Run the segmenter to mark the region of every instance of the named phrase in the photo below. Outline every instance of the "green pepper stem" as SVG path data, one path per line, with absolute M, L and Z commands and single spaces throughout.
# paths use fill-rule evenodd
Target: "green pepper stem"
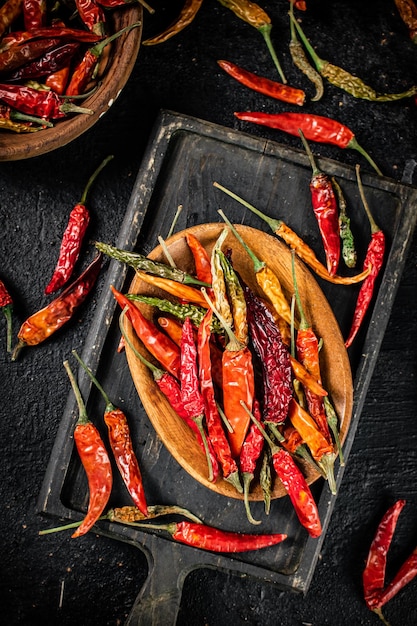
M 134 346 L 127 335 L 126 331 L 124 327 L 124 322 L 126 314 L 128 307 L 125 307 L 122 312 L 119 319 L 119 327 L 122 335 L 127 344 L 132 351 L 135 355 L 145 366 L 149 368 L 152 373 L 155 380 L 157 380 L 164 375 L 164 371 L 156 366 L 144 357 Z
M 253 263 L 255 273 L 260 272 L 264 266 L 265 268 L 265 263 L 259 260 L 240 235 L 228 219 L 221 209 L 217 211 L 219 214 L 229 227 L 232 232 L 244 248 L 250 257 Z
M 369 205 L 366 198 L 360 174 L 360 166 L 356 165 L 355 171 L 356 171 L 357 182 L 361 199 L 367 215 L 371 228 L 371 232 L 374 233 L 378 232 L 380 229 L 376 223 L 371 212 Z
M 250 486 L 252 481 L 254 477 L 253 473 L 248 472 L 244 472 L 242 476 L 243 478 L 243 483 L 244 503 L 246 515 L 249 522 L 254 525 L 258 525 L 262 523 L 261 520 L 256 520 L 252 515 L 250 508 L 249 498 Z
M 213 466 L 208 445 L 207 438 L 203 425 L 203 421 L 204 415 L 203 414 L 193 417 L 192 419 L 196 425 L 200 434 L 202 440 L 207 462 L 209 472 L 208 477 L 209 482 L 213 482 Z
M 114 155 L 110 155 L 106 157 L 90 177 L 86 185 L 80 200 L 79 204 L 85 204 L 89 190 L 101 171 L 106 166 L 108 162 L 114 158 Z
M 290 11 L 289 15 L 291 20 L 291 21 L 295 26 L 302 41 L 307 50 L 311 57 L 315 65 L 318 72 L 322 71 L 323 67 L 327 62 L 319 57 L 314 49 L 308 40 L 300 25 L 293 14 L 292 16 Z
M 295 258 L 295 254 L 292 250 L 292 270 L 294 289 L 294 293 L 296 301 L 300 316 L 300 321 L 299 328 L 303 330 L 308 329 L 310 326 L 304 313 L 298 288 L 298 284 L 296 279 Z
M 74 375 L 71 369 L 68 361 L 66 360 L 63 364 L 65 368 L 69 378 L 77 403 L 79 411 L 78 424 L 88 424 L 89 420 L 84 402 L 79 388 Z
M 167 238 L 171 237 L 175 228 L 177 222 L 179 218 L 181 212 L 183 208 L 183 206 L 182 204 L 178 205 L 178 206 L 172 222 L 169 230 L 167 236 Z
M 6 319 L 6 324 L 7 328 L 6 335 L 6 349 L 9 354 L 12 350 L 12 314 L 13 304 L 8 304 L 2 308 L 3 312 Z
M 88 375 L 91 380 L 101 394 L 107 406 L 106 410 L 113 410 L 114 406 L 111 402 L 107 394 L 97 379 L 93 374 L 91 370 L 81 358 L 78 354 L 76 350 L 72 350 L 73 355 L 84 370 Z
M 328 397 L 323 397 L 324 405 L 327 421 L 332 432 L 335 440 L 336 445 L 336 449 L 338 450 L 340 466 L 344 466 L 345 464 L 343 452 L 339 433 L 337 416 L 335 410 Z
M 220 313 L 215 307 L 209 297 L 204 287 L 200 290 L 209 306 L 213 312 L 218 318 L 228 336 L 229 341 L 226 347 L 227 350 L 236 351 L 244 348 L 244 345 L 238 340 L 229 324 L 228 324 L 224 318 Z
M 309 159 L 311 165 L 313 177 L 318 175 L 321 174 L 321 171 L 317 165 L 317 164 L 311 149 L 301 129 L 298 130 L 298 131 L 305 150 Z
M 92 47 L 89 51 L 93 56 L 100 57 L 105 47 L 114 40 L 126 32 L 138 27 L 141 26 L 141 22 L 138 21 L 121 29 L 104 39 L 100 41 Z
M 269 52 L 283 83 L 286 84 L 287 80 L 281 66 L 271 40 L 271 36 L 272 24 L 265 24 L 257 28 L 257 29 L 262 35 L 267 46 Z
M 237 201 L 259 217 L 268 224 L 273 232 L 278 231 L 282 224 L 282 220 L 277 220 L 269 217 L 263 213 L 258 209 L 249 203 L 233 192 L 216 182 L 214 182 L 213 186 L 219 189 Z
M 261 424 L 249 409 L 242 399 L 240 402 L 241 405 L 247 413 L 250 418 L 260 431 L 268 444 L 271 450 L 272 456 L 280 449 L 272 440 Z
M 360 153 L 368 162 L 376 172 L 378 175 L 383 176 L 382 172 L 376 164 L 371 157 L 360 145 L 357 141 L 355 137 L 353 137 L 349 142 L 347 146 L 348 148 L 353 149 Z

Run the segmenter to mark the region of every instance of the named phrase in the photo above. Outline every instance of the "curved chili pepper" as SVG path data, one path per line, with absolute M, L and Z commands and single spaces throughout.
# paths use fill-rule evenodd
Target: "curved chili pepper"
M 153 322 L 145 318 L 138 308 L 124 295 L 111 286 L 110 288 L 115 298 L 123 311 L 127 307 L 127 316 L 133 327 L 137 335 L 147 349 L 167 371 L 179 379 L 180 376 L 181 362 L 180 350 L 172 340 L 159 330 Z
M 184 4 L 179 15 L 169 27 L 159 34 L 142 42 L 145 45 L 155 45 L 166 41 L 180 32 L 189 25 L 190 25 L 196 16 L 202 4 L 203 0 L 185 0 Z
M 303 106 L 305 102 L 305 93 L 303 90 L 274 81 L 267 78 L 259 76 L 229 61 L 223 60 L 218 60 L 217 63 L 224 71 L 240 83 L 252 90 L 281 101 L 300 106 Z
M 23 10 L 24 26 L 26 30 L 32 30 L 30 29 L 41 27 L 45 25 L 47 17 L 46 10 L 46 0 L 23 0 Z
M 7 330 L 6 337 L 6 346 L 7 352 L 11 352 L 12 346 L 12 320 L 13 304 L 13 300 L 3 281 L 0 278 L 0 307 L 2 310 L 6 319 Z
M 102 396 L 106 405 L 104 411 L 104 421 L 108 427 L 109 441 L 117 467 L 131 497 L 134 503 L 146 518 L 148 514 L 146 498 L 139 463 L 134 451 L 128 422 L 125 414 L 111 402 L 107 394 L 92 372 L 90 368 L 84 363 L 75 350 L 72 353 L 88 375 Z
M 364 598 L 367 605 L 371 610 L 378 607 L 381 595 L 385 582 L 385 576 L 388 551 L 395 531 L 399 515 L 407 502 L 401 499 L 388 509 L 382 518 L 379 524 L 375 535 L 370 547 L 365 568 L 363 574 L 362 578 L 364 590 Z
M 200 431 L 195 421 L 189 414 L 184 405 L 180 386 L 177 378 L 170 373 L 151 363 L 140 353 L 133 346 L 126 334 L 123 325 L 124 315 L 128 313 L 127 306 L 123 311 L 120 317 L 119 323 L 122 336 L 137 358 L 149 369 L 156 384 L 161 392 L 166 398 L 171 407 L 177 414 L 189 427 L 195 434 L 202 451 L 206 454 L 207 446 L 210 454 L 210 462 L 213 473 L 213 482 L 217 480 L 219 471 L 217 458 L 210 440 L 203 441 Z
M 342 249 L 341 251 L 343 259 L 347 267 L 352 268 L 356 266 L 357 256 L 353 234 L 350 225 L 350 219 L 347 213 L 347 204 L 340 186 L 334 177 L 332 177 L 332 183 L 338 199 L 339 211 L 339 231 L 342 244 Z
M 404 92 L 398 93 L 379 94 L 371 87 L 358 77 L 353 75 L 347 71 L 319 57 L 305 35 L 300 25 L 294 16 L 290 16 L 299 34 L 302 41 L 310 55 L 316 67 L 318 72 L 332 84 L 348 93 L 356 98 L 368 100 L 375 102 L 381 102 L 394 101 L 414 96 L 417 94 L 417 86 L 414 86 Z
M 272 22 L 268 14 L 256 3 L 249 0 L 219 0 L 220 4 L 231 10 L 236 16 L 257 30 L 262 35 L 275 66 L 284 84 L 287 82 L 286 78 L 273 46 L 271 38 Z
M 7 0 L 0 9 L 0 36 L 5 32 L 14 21 L 22 12 L 23 0 Z
M 41 27 L 27 31 L 13 31 L 2 37 L 0 45 L 0 58 L 3 58 L 2 54 L 12 48 L 16 50 L 23 44 L 39 39 L 46 40 L 53 38 L 58 38 L 68 42 L 72 41 L 88 43 L 95 43 L 101 38 L 97 35 L 89 32 L 82 29 L 70 28 L 64 25 Z
M 285 241 L 288 246 L 293 249 L 298 256 L 320 277 L 332 283 L 337 284 L 351 285 L 363 281 L 369 274 L 369 269 L 354 276 L 344 277 L 336 275 L 332 277 L 326 268 L 317 258 L 313 250 L 291 229 L 281 220 L 271 218 L 233 192 L 216 182 L 213 182 L 214 186 L 236 200 L 267 223 L 275 234 Z
M 207 308 L 207 304 L 200 290 L 187 284 L 183 284 L 171 279 L 149 274 L 140 270 L 136 270 L 136 276 L 148 284 L 161 289 L 172 295 L 177 297 L 187 303 L 195 304 L 199 306 Z
M 234 486 L 238 492 L 243 492 L 240 483 L 237 464 L 232 455 L 228 439 L 225 434 L 220 416 L 218 411 L 213 384 L 211 359 L 210 336 L 210 329 L 213 314 L 211 310 L 208 310 L 198 330 L 198 338 L 197 345 L 199 369 L 199 377 L 201 392 L 204 403 L 204 410 L 208 434 L 221 467 L 224 478 Z
M 300 128 L 304 135 L 308 140 L 333 145 L 343 149 L 349 148 L 358 151 L 369 163 L 377 173 L 378 175 L 382 175 L 381 171 L 369 155 L 359 144 L 354 134 L 348 127 L 333 119 L 323 116 L 315 115 L 308 113 L 294 113 L 290 112 L 273 114 L 260 112 L 235 112 L 234 114 L 238 119 L 270 127 L 270 128 L 277 129 L 295 136 L 299 135 Z
M 202 282 L 210 285 L 212 281 L 211 268 L 211 260 L 206 250 L 196 236 L 189 232 L 186 235 L 186 242 L 193 256 L 197 278 Z
M 303 441 L 309 448 L 314 459 L 319 462 L 323 459 L 324 455 L 330 455 L 334 458 L 334 452 L 333 447 L 318 429 L 316 424 L 310 414 L 301 407 L 294 398 L 292 398 L 289 405 L 289 418 L 291 423 L 299 433 Z
M 316 380 L 312 374 L 294 357 L 290 354 L 290 360 L 292 371 L 296 379 L 306 387 L 310 389 L 314 393 L 320 396 L 326 397 L 328 393 L 324 388 L 320 382 Z
M 365 196 L 361 180 L 359 174 L 359 167 L 357 166 L 356 171 L 359 189 L 363 204 L 368 217 L 371 229 L 371 239 L 368 246 L 363 266 L 365 268 L 370 268 L 370 273 L 361 286 L 358 296 L 356 304 L 350 331 L 345 343 L 346 348 L 350 347 L 360 328 L 373 298 L 375 283 L 384 262 L 385 246 L 385 236 L 383 232 L 376 223 L 371 214 L 370 209 Z
M 12 361 L 16 360 L 19 352 L 25 346 L 33 346 L 39 344 L 47 339 L 73 317 L 74 312 L 85 300 L 91 291 L 96 281 L 101 268 L 102 260 L 102 255 L 98 254 L 96 257 L 80 276 L 69 285 L 58 297 L 51 301 L 48 305 L 32 315 L 23 323 L 18 333 L 18 342 L 12 352 Z
M 103 8 L 94 0 L 75 0 L 76 9 L 81 19 L 82 23 L 86 26 L 88 30 L 102 37 L 104 37 L 106 33 L 106 17 Z
M 300 136 L 310 162 L 312 169 L 312 177 L 310 181 L 310 187 L 313 210 L 317 220 L 323 243 L 325 252 L 328 271 L 331 275 L 335 275 L 338 268 L 340 256 L 340 246 L 339 223 L 338 206 L 336 196 L 332 184 L 331 178 L 325 173 L 319 169 L 313 154 L 301 130 L 300 131 Z
M 413 43 L 417 43 L 417 7 L 413 0 L 394 0 L 397 9 L 400 17 L 408 29 L 410 37 Z
M 80 107 L 64 100 L 57 94 L 52 91 L 34 89 L 24 85 L 4 84 L 0 84 L 0 100 L 19 111 L 42 118 L 57 120 L 66 117 L 68 113 L 81 113 L 91 115 L 94 113 L 91 109 Z
M 84 238 L 90 219 L 90 213 L 86 206 L 86 201 L 88 193 L 92 185 L 101 171 L 114 156 L 110 155 L 102 162 L 89 179 L 80 200 L 71 211 L 69 216 L 68 223 L 63 235 L 58 260 L 51 279 L 45 289 L 45 294 L 49 294 L 53 293 L 59 289 L 68 281 L 71 276 L 79 256 Z
M 284 438 L 280 443 L 287 451 L 302 458 L 306 462 L 325 478 L 327 477 L 323 469 L 316 463 L 302 437 L 298 431 L 290 424 L 284 425 L 282 434 Z
M 76 42 L 71 42 L 60 45 L 56 45 L 46 51 L 43 55 L 7 74 L 7 81 L 12 82 L 16 81 L 42 77 L 48 74 L 58 71 L 67 66 L 79 48 L 80 44 Z M 55 42 L 59 44 L 60 40 L 56 39 Z
M 381 593 L 377 603 L 377 610 L 394 597 L 399 591 L 417 576 L 417 547 L 416 547 L 400 568 L 397 573 L 387 587 Z
M 241 449 L 239 459 L 239 466 L 242 474 L 245 510 L 249 522 L 256 525 L 262 522 L 253 518 L 250 508 L 249 499 L 250 487 L 254 477 L 257 464 L 264 448 L 264 436 L 257 424 L 252 422 L 250 426 Z M 253 414 L 260 424 L 261 422 L 261 414 L 259 402 L 255 397 L 253 404 Z
M 298 39 L 296 33 L 293 21 L 290 18 L 290 29 L 291 37 L 289 45 L 289 49 L 293 63 L 312 83 L 315 87 L 316 91 L 315 95 L 311 99 L 311 101 L 317 101 L 322 98 L 324 91 L 323 81 L 321 76 L 309 62 L 305 53 L 302 45 Z M 297 3 L 290 0 L 290 13 L 293 14 L 293 7 L 300 8 L 297 4 L 306 4 L 302 2 Z
M 72 539 L 86 534 L 100 517 L 108 502 L 111 492 L 113 480 L 110 460 L 100 435 L 94 424 L 89 420 L 81 394 L 67 360 L 64 365 L 70 380 L 77 402 L 79 410 L 79 417 L 74 432 L 74 439 L 79 456 L 87 476 L 89 491 L 89 501 L 87 513 L 83 521 L 73 534 Z

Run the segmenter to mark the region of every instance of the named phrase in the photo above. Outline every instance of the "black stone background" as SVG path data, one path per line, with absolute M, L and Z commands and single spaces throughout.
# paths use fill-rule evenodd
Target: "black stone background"
M 0 274 L 15 299 L 14 327 L 47 302 L 42 291 L 55 265 L 61 237 L 70 208 L 78 200 L 89 174 L 108 153 L 116 157 L 92 189 L 89 202 L 92 218 L 89 234 L 92 239 L 112 240 L 120 227 L 150 130 L 160 109 L 169 109 L 300 148 L 297 137 L 236 121 L 233 110 L 295 111 L 295 107 L 255 94 L 234 82 L 215 63 L 222 57 L 273 79 L 277 76 L 261 36 L 215 0 L 205 0 L 193 24 L 173 39 L 157 47 L 142 47 L 131 78 L 110 111 L 84 136 L 51 154 L 0 165 Z M 416 301 L 416 242 L 414 238 L 323 549 L 307 596 L 283 592 L 271 585 L 210 570 L 192 572 L 185 581 L 178 622 L 179 626 L 234 624 L 300 626 L 373 625 L 381 621 L 367 609 L 362 598 L 361 576 L 369 544 L 382 513 L 398 498 L 407 499 L 390 553 L 388 578 L 417 544 Z M 124 622 L 146 577 L 146 562 L 140 550 L 93 534 L 73 542 L 65 532 L 40 538 L 37 532 L 49 524 L 35 512 L 37 499 L 69 389 L 62 362 L 73 347 L 81 348 L 93 316 L 96 299 L 92 297 L 63 331 L 41 346 L 26 351 L 15 364 L 1 349 L 0 491 L 0 612 L 2 624 L 89 625 L 115 626 Z M 399 17 L 393 0 L 307 0 L 308 12 L 297 14 L 320 55 L 362 77 L 380 92 L 402 91 L 417 81 L 417 50 Z M 383 104 L 358 100 L 329 85 L 321 102 L 307 104 L 303 110 L 336 118 L 352 128 L 361 144 L 369 151 L 385 175 L 400 181 L 406 161 L 417 158 L 417 115 L 414 100 Z M 274 22 L 273 39 L 290 84 L 302 87 L 312 96 L 311 86 L 291 64 L 288 49 L 288 0 L 262 0 Z M 416 580 L 386 606 L 385 613 L 392 626 L 417 624 Z M 178 14 L 183 1 L 150 1 L 157 13 L 144 16 L 144 38 L 158 32 Z M 314 153 L 352 165 L 360 161 L 365 172 L 368 167 L 355 152 L 314 143 Z M 0 328 L 3 339 L 5 326 L 2 320 Z

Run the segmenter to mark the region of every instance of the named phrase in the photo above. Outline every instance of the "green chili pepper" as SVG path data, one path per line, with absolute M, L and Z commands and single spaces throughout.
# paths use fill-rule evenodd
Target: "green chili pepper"
M 322 78 L 320 74 L 310 63 L 306 55 L 303 47 L 301 43 L 297 38 L 293 20 L 291 18 L 290 23 L 290 29 L 291 37 L 289 45 L 289 50 L 294 64 L 310 81 L 315 87 L 316 91 L 315 95 L 311 99 L 311 101 L 316 101 L 320 100 L 324 92 L 324 87 Z M 293 1 L 291 1 L 290 17 L 293 15 Z
M 238 278 L 231 264 L 223 252 L 219 250 L 217 253 L 224 273 L 227 292 L 232 311 L 235 337 L 243 344 L 247 345 L 249 341 L 247 317 L 247 311 L 246 302 L 243 290 Z
M 347 267 L 352 268 L 356 267 L 357 255 L 353 234 L 350 225 L 350 219 L 347 214 L 346 209 L 347 207 L 343 192 L 340 186 L 333 176 L 332 178 L 332 182 L 338 198 L 339 212 L 339 230 L 342 243 L 342 257 Z

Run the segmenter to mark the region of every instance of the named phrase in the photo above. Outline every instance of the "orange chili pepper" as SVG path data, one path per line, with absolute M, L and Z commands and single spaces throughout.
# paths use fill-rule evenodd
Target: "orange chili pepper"
M 137 269 L 136 275 L 142 280 L 148 284 L 159 288 L 187 302 L 190 302 L 207 308 L 208 306 L 206 301 L 199 290 L 193 287 L 175 281 L 170 279 L 152 275 Z

